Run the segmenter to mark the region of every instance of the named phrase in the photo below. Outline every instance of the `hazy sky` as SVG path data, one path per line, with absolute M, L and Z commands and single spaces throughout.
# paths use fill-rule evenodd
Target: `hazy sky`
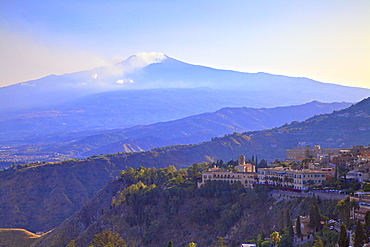
M 170 0 L 72 0 L 0 0 L 0 86 L 7 85 L 38 78 L 51 74 L 62 74 L 120 62 L 130 56 L 142 52 L 156 51 L 185 62 L 223 69 L 228 69 L 245 72 L 260 72 L 309 78 L 324 82 L 370 88 L 370 0 L 238 0 L 221 1 L 217 0 L 188 0 L 184 1 Z

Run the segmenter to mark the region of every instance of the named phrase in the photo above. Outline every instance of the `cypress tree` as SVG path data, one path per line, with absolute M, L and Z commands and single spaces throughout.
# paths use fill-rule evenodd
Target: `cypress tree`
M 285 226 L 285 223 L 284 210 L 281 211 L 280 227 L 280 229 L 282 233 Z
M 347 236 L 347 232 L 346 228 L 344 224 L 341 224 L 339 238 L 338 243 L 339 247 L 348 247 L 349 245 L 348 237 Z
M 288 228 L 288 233 L 290 237 L 294 237 L 294 233 L 293 226 L 292 222 L 289 220 L 287 228 Z
M 354 247 L 359 247 L 363 246 L 365 239 L 364 233 L 363 231 L 363 227 L 360 221 L 361 220 L 358 220 L 356 226 L 354 240 Z
M 296 233 L 299 239 L 301 237 L 302 233 L 301 228 L 300 215 L 297 216 L 296 225 Z
M 370 237 L 370 211 L 366 211 L 365 218 L 365 231 L 366 239 L 368 240 Z
M 321 226 L 320 221 L 320 214 L 319 210 L 318 205 L 316 202 L 311 208 L 310 213 L 310 218 L 309 227 L 315 231 L 316 232 L 318 231 Z
M 287 228 L 289 225 L 290 222 L 291 224 L 290 219 L 290 210 L 288 209 L 286 209 L 286 213 L 285 216 L 286 218 L 285 219 Z

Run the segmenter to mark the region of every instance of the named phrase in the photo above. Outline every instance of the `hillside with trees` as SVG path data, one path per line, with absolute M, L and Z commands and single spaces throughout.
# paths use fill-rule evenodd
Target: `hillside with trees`
M 62 246 L 67 244 L 72 240 L 79 246 L 87 246 L 97 234 L 107 229 L 114 230 L 125 240 L 128 246 L 163 246 L 170 241 L 176 246 L 185 246 L 192 241 L 199 246 L 217 246 L 221 238 L 227 246 L 236 246 L 249 240 L 261 238 L 261 234 L 267 236 L 275 230 L 280 231 L 288 226 L 284 222 L 289 222 L 299 215 L 312 215 L 312 207 L 317 208 L 324 217 L 335 217 L 334 209 L 337 200 L 318 200 L 312 197 L 303 198 L 288 198 L 278 201 L 269 197 L 269 191 L 262 186 L 252 190 L 245 190 L 240 183 L 231 184 L 223 181 L 209 181 L 201 188 L 195 187 L 195 181 L 200 179 L 200 171 L 208 167 L 208 164 L 195 164 L 185 169 L 177 170 L 174 166 L 158 169 L 141 167 L 137 169 L 130 168 L 122 172 L 120 179 L 110 183 L 97 193 L 91 202 L 82 207 L 77 213 L 68 219 L 52 232 L 41 238 L 35 246 Z

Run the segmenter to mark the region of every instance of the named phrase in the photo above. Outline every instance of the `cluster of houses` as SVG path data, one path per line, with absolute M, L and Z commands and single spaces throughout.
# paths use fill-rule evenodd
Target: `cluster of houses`
M 321 148 L 320 145 L 315 145 L 313 149 L 308 146 L 302 149 L 296 149 L 286 150 L 286 163 L 296 162 L 299 166 L 285 167 L 280 165 L 278 161 L 271 162 L 269 167 L 256 169 L 254 165 L 246 163 L 246 158 L 243 154 L 238 156 L 238 164 L 234 170 L 224 170 L 218 167 L 214 167 L 202 173 L 202 182 L 198 185 L 200 186 L 208 180 L 220 180 L 232 183 L 240 182 L 246 188 L 253 188 L 255 184 L 266 184 L 274 186 L 286 187 L 297 190 L 306 190 L 314 186 L 322 185 L 326 180 L 335 177 L 335 166 L 345 166 L 349 171 L 347 175 L 347 179 L 356 179 L 360 182 L 370 182 L 369 172 L 370 170 L 370 144 L 368 147 L 362 146 L 357 146 L 347 149 L 327 148 L 329 149 Z
M 347 149 L 331 148 L 323 148 L 319 145 L 315 145 L 312 150 L 309 146 L 299 149 L 294 149 L 286 150 L 286 160 L 283 162 L 276 160 L 271 162 L 269 166 L 262 168 L 258 168 L 251 164 L 246 162 L 246 158 L 243 154 L 238 156 L 238 164 L 231 170 L 227 170 L 217 167 L 213 167 L 202 173 L 202 182 L 197 185 L 202 186 L 207 180 L 216 180 L 227 181 L 232 184 L 239 182 L 246 188 L 253 188 L 257 184 L 261 184 L 289 188 L 294 191 L 302 191 L 310 189 L 311 187 L 323 185 L 324 181 L 334 177 L 338 167 L 343 167 L 347 170 L 346 179 L 354 179 L 361 183 L 370 183 L 370 146 L 356 146 Z M 354 200 L 358 202 L 359 207 L 353 210 L 351 217 L 356 220 L 364 221 L 365 213 L 370 210 L 370 192 L 357 192 L 350 196 L 350 201 Z M 300 216 L 301 227 L 302 235 L 307 239 L 312 231 L 309 226 L 310 219 L 309 216 Z M 253 246 L 257 246 L 254 244 L 243 244 L 240 246 Z M 295 165 L 285 167 L 282 163 Z M 335 222 L 338 225 L 336 230 L 339 231 L 339 223 Z

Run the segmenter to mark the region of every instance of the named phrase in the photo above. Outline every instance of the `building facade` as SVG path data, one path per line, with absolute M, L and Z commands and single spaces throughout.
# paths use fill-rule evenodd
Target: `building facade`
M 323 170 L 312 170 L 308 169 L 298 170 L 294 170 L 289 168 L 281 167 L 274 168 L 258 168 L 258 182 L 261 184 L 267 184 L 277 186 L 287 187 L 301 190 L 305 190 L 313 186 L 322 185 L 327 178 L 328 173 L 329 175 L 333 171 Z
M 207 171 L 202 172 L 202 182 L 198 184 L 198 187 L 203 186 L 205 182 L 209 180 L 212 181 L 227 181 L 231 184 L 239 182 L 246 188 L 253 188 L 254 185 L 257 181 L 257 173 L 253 172 L 240 172 L 226 171 L 222 171 L 221 169 L 217 168 L 216 169 L 212 168 Z
M 322 149 L 320 145 L 316 145 L 315 144 L 314 149 L 309 148 L 311 147 L 307 145 L 305 149 L 290 149 L 286 150 L 286 161 L 293 161 L 302 160 L 308 158 L 312 158 L 324 161 L 328 161 L 330 160 L 325 160 L 326 157 L 328 157 L 333 154 L 337 154 L 343 149 L 337 148 L 323 148 Z
M 359 220 L 363 222 L 364 222 L 366 213 L 368 211 L 370 211 L 370 192 L 357 192 L 352 196 L 350 196 L 350 201 L 356 200 L 358 203 L 359 208 L 351 210 L 350 216 L 355 220 Z

